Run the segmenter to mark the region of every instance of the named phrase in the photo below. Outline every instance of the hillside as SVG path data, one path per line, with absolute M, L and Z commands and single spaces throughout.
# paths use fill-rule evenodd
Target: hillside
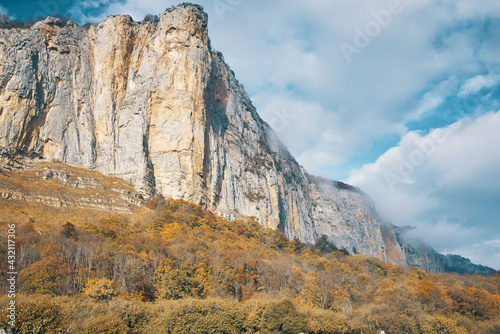
M 188 202 L 158 197 L 131 213 L 119 215 L 113 214 L 85 215 L 81 212 L 35 204 L 15 206 L 9 202 L 10 211 L 21 222 L 16 223 L 19 281 L 17 297 L 18 330 L 23 333 L 29 332 L 22 325 L 42 326 L 41 333 L 63 331 L 69 333 L 280 333 L 378 333 L 381 329 L 389 333 L 496 333 L 500 327 L 500 275 L 488 277 L 450 274 L 429 274 L 417 268 L 407 268 L 361 255 L 347 255 L 325 240 L 309 247 L 296 239 L 290 241 L 281 232 L 263 227 L 252 219 L 229 221 Z M 5 290 L 7 264 L 2 262 L 0 277 Z M 0 327 L 5 327 L 8 317 L 0 316 Z M 6 244 L 6 232 L 1 232 L 0 243 Z M 13 220 L 2 220 L 2 230 Z M 2 257 L 6 258 L 6 247 L 1 247 Z M 1 212 L 6 212 L 6 203 L 1 203 Z M 1 302 L 9 302 L 4 295 Z

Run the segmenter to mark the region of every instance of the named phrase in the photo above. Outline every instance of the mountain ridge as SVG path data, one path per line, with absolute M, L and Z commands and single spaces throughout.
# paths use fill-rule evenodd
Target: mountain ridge
M 297 237 L 303 242 L 314 243 L 324 234 L 337 246 L 355 254 L 360 253 L 405 266 L 410 264 L 407 246 L 396 227 L 382 223 L 371 200 L 359 189 L 343 183 L 310 175 L 300 166 L 266 122 L 261 119 L 251 101 L 220 53 L 213 51 L 208 37 L 207 16 L 199 6 L 184 4 L 164 12 L 158 22 L 136 23 L 127 15 L 116 15 L 86 29 L 55 18 L 48 18 L 25 30 L 0 30 L 0 150 L 8 157 L 20 153 L 94 170 L 123 179 L 132 185 L 147 198 L 159 192 L 164 196 L 191 201 L 232 220 L 240 216 L 253 216 L 262 225 L 280 230 L 290 239 Z M 415 263 L 427 263 L 427 271 L 439 271 L 443 263 L 428 264 L 423 254 L 417 252 Z

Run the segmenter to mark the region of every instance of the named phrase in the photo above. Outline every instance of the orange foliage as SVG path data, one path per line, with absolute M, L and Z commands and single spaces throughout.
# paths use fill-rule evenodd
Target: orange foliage
M 462 333 L 464 328 L 496 317 L 500 312 L 500 277 L 465 276 L 448 274 L 433 275 L 416 268 L 404 268 L 361 255 L 350 256 L 337 252 L 329 252 L 309 248 L 297 239 L 289 240 L 279 231 L 264 228 L 252 219 L 229 221 L 221 218 L 195 204 L 168 199 L 162 204 L 158 204 L 148 217 L 141 211 L 140 217 L 124 216 L 93 218 L 83 223 L 65 219 L 50 233 L 39 234 L 36 220 L 19 228 L 22 232 L 23 262 L 20 278 L 24 292 L 57 295 L 79 295 L 86 282 L 93 282 L 99 300 L 113 299 L 115 295 L 124 300 L 159 300 L 195 298 L 199 299 L 214 298 L 250 302 L 254 300 L 289 298 L 300 305 L 315 321 L 310 333 L 329 333 L 318 329 L 324 324 L 319 315 L 332 314 L 329 328 L 340 328 L 347 333 L 386 331 L 400 332 L 433 333 L 444 328 L 451 333 Z M 105 295 L 108 284 L 113 293 Z M 105 282 L 102 288 L 94 282 Z

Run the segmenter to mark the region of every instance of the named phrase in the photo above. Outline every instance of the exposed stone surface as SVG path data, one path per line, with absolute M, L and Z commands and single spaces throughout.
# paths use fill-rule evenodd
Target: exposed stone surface
M 471 274 L 490 275 L 495 272 L 493 268 L 481 265 L 473 264 L 470 260 L 458 255 L 453 255 L 447 254 L 449 255 L 441 255 L 442 259 L 444 263 L 444 271 L 449 272 L 453 272 L 461 274 Z
M 136 23 L 128 16 L 113 16 L 87 30 L 70 22 L 66 24 L 55 18 L 48 18 L 29 29 L 0 30 L 0 151 L 11 156 L 20 153 L 94 170 L 126 180 L 147 197 L 158 191 L 166 197 L 181 198 L 201 205 L 227 218 L 235 218 L 241 215 L 254 216 L 264 226 L 281 229 L 289 238 L 297 237 L 312 244 L 323 234 L 339 247 L 354 253 L 361 253 L 399 264 L 407 265 L 404 242 L 398 230 L 381 222 L 370 199 L 359 190 L 341 183 L 308 175 L 279 141 L 270 127 L 260 118 L 246 93 L 219 53 L 212 51 L 208 37 L 206 14 L 196 6 L 182 5 L 162 14 L 159 22 Z
M 9 163 L 5 161 L 5 157 L 1 157 L 0 161 L 3 168 L 0 169 L 0 201 L 29 202 L 57 208 L 77 208 L 119 213 L 129 213 L 139 206 L 143 205 L 144 201 L 134 188 L 121 179 L 105 176 L 98 172 L 88 170 L 63 164 L 39 161 L 27 161 L 23 159 Z
M 413 239 L 409 237 L 404 237 L 406 261 L 408 266 L 415 266 L 432 273 L 451 272 L 462 274 L 475 274 L 488 275 L 493 268 L 485 266 L 474 264 L 468 259 L 458 255 L 443 255 L 435 251 L 433 248 L 418 240 Z M 396 228 L 402 236 L 403 235 L 410 230 L 415 229 L 412 227 L 407 226 Z

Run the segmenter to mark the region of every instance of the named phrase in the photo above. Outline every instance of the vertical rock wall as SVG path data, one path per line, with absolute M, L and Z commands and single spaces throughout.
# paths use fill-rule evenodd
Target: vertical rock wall
M 150 197 L 156 190 L 167 197 L 182 198 L 202 205 L 226 217 L 253 216 L 263 225 L 281 230 L 290 238 L 296 237 L 313 244 L 323 233 L 340 248 L 400 264 L 406 264 L 402 243 L 393 227 L 382 225 L 370 199 L 357 189 L 334 181 L 308 175 L 280 142 L 270 127 L 260 118 L 246 93 L 220 55 L 211 50 L 207 29 L 207 15 L 196 6 L 182 5 L 162 13 L 160 22 L 134 23 L 129 16 L 113 16 L 87 30 L 51 17 L 26 30 L 0 30 L 0 150 L 5 154 L 21 153 L 48 160 L 55 160 L 122 178 Z

